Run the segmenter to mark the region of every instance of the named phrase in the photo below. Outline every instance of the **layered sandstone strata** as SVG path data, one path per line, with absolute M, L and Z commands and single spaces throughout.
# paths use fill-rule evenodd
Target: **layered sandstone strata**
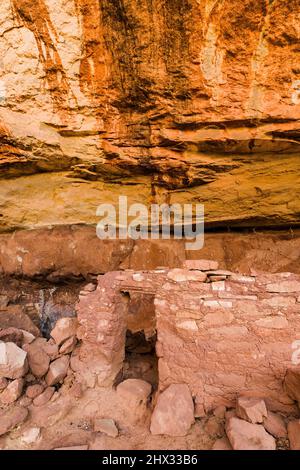
M 299 1 L 237 0 L 175 0 L 112 0 L 37 0 L 2 0 L 0 15 L 0 160 L 1 176 L 0 203 L 0 229 L 30 228 L 59 224 L 96 223 L 96 206 L 103 201 L 116 203 L 120 193 L 128 196 L 130 202 L 154 202 L 205 203 L 207 224 L 224 226 L 291 225 L 299 222 L 299 142 L 300 70 L 297 65 L 299 48 Z

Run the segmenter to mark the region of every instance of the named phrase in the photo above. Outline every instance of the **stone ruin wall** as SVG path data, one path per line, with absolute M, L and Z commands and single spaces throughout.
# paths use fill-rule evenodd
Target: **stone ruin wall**
M 112 385 L 116 381 L 125 356 L 125 334 L 127 329 L 134 331 L 145 330 L 145 337 L 153 335 L 153 327 L 157 330 L 156 352 L 159 360 L 159 391 L 166 389 L 171 384 L 187 383 L 195 400 L 195 416 L 201 416 L 220 405 L 233 406 L 237 396 L 244 395 L 264 397 L 270 409 L 292 413 L 296 410 L 294 403 L 284 391 L 283 380 L 288 369 L 292 368 L 293 343 L 300 337 L 300 276 L 289 273 L 244 276 L 216 269 L 216 263 L 187 262 L 184 269 L 161 269 L 143 272 L 119 271 L 100 276 L 97 288 L 89 285 L 82 291 L 77 309 L 80 326 L 78 335 L 82 342 L 78 354 L 72 358 L 72 368 L 76 370 L 77 376 L 91 387 Z

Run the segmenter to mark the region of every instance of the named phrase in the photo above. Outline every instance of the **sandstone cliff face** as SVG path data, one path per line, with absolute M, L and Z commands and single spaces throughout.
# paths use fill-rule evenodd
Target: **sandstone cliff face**
M 128 196 L 131 202 L 156 202 L 205 203 L 207 224 L 224 226 L 291 225 L 298 223 L 300 211 L 299 117 L 300 113 L 300 4 L 298 0 L 85 0 L 2 0 L 0 8 L 0 178 L 0 231 L 8 231 L 17 228 L 33 228 L 57 224 L 96 223 L 95 211 L 100 202 L 116 202 L 120 193 Z

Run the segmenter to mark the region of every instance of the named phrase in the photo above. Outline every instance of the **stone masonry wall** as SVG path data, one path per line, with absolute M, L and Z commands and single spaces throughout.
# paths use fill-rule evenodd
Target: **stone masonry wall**
M 78 375 L 90 385 L 111 385 L 122 367 L 125 351 L 125 329 L 145 331 L 146 336 L 153 334 L 151 329 L 156 323 L 157 335 L 157 355 L 159 359 L 159 390 L 163 391 L 171 384 L 187 383 L 196 403 L 196 415 L 201 416 L 219 405 L 232 406 L 239 395 L 259 396 L 265 399 L 270 409 L 294 412 L 294 403 L 284 391 L 283 382 L 287 369 L 293 368 L 292 357 L 293 352 L 292 345 L 300 337 L 300 276 L 289 273 L 244 276 L 216 269 L 218 263 L 198 261 L 186 261 L 184 269 L 161 269 L 143 272 L 123 271 L 100 276 L 97 289 L 91 292 L 89 287 L 82 293 L 78 307 L 78 315 L 82 344 L 78 355 L 73 358 L 72 368 L 78 370 Z

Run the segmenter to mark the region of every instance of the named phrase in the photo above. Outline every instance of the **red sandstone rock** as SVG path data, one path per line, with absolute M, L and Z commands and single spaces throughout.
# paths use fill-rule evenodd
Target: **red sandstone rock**
M 175 282 L 185 282 L 190 281 L 205 282 L 207 275 L 204 273 L 200 271 L 190 271 L 177 268 L 179 269 L 174 269 L 170 271 L 167 275 L 167 278 Z
M 14 343 L 19 347 L 21 347 L 23 342 L 23 335 L 22 330 L 15 328 L 11 327 L 9 328 L 1 329 L 0 332 L 0 341 L 6 342 L 10 342 Z
M 11 382 L 0 395 L 0 400 L 2 404 L 9 404 L 13 403 L 21 396 L 23 389 L 24 384 L 24 380 L 20 378 Z
M 262 425 L 252 424 L 238 418 L 232 417 L 227 421 L 226 426 L 226 432 L 229 440 L 234 450 L 276 450 L 276 444 L 275 439 L 266 432 Z
M 264 400 L 258 398 L 246 397 L 240 397 L 237 401 L 236 413 L 238 417 L 247 421 L 254 424 L 263 422 L 264 418 L 266 418 L 268 414 L 266 406 Z
M 46 404 L 52 397 L 55 391 L 55 388 L 53 387 L 47 387 L 42 393 L 35 398 L 34 397 L 33 404 L 36 406 L 41 406 Z
M 45 353 L 43 349 L 34 342 L 23 346 L 23 348 L 27 353 L 29 367 L 34 376 L 39 377 L 43 377 L 47 372 L 49 368 L 50 360 L 49 356 Z
M 294 421 L 290 421 L 287 428 L 288 430 L 288 436 L 290 443 L 290 449 L 293 450 L 300 450 L 300 420 L 296 420 Z
M 51 332 L 51 336 L 55 341 L 58 346 L 60 346 L 64 341 L 68 339 L 72 336 L 76 335 L 77 330 L 78 326 L 78 322 L 76 318 L 62 318 L 57 321 L 57 322 L 54 328 Z
M 23 335 L 23 340 L 22 345 L 29 344 L 30 344 L 35 340 L 35 336 L 29 332 L 26 331 L 22 329 L 23 330 L 19 330 L 22 331 Z
M 288 369 L 284 379 L 284 387 L 287 393 L 291 398 L 299 403 L 300 403 L 300 369 L 299 368 L 295 369 Z
M 56 448 L 53 450 L 58 451 L 83 451 L 88 450 L 88 445 L 81 445 L 79 446 L 74 446 L 66 447 Z
M 4 377 L 0 377 L 0 391 L 2 391 L 6 388 L 8 384 L 8 380 Z
M 32 399 L 33 399 L 42 394 L 44 390 L 44 386 L 40 384 L 34 384 L 36 385 L 32 385 L 28 387 L 27 386 L 26 392 L 26 396 Z
M 64 341 L 59 350 L 59 354 L 70 354 L 74 349 L 77 343 L 77 339 L 76 336 L 73 336 L 71 337 L 65 341 Z
M 24 376 L 28 369 L 27 357 L 27 353 L 14 344 L 9 342 L 7 343 L 2 342 L 0 345 L 0 377 L 4 377 L 12 379 L 20 378 Z
M 285 423 L 283 419 L 280 415 L 270 411 L 268 411 L 268 415 L 267 418 L 264 418 L 263 424 L 267 432 L 276 438 L 286 438 L 287 436 L 287 428 Z
M 40 332 L 37 327 L 29 317 L 23 310 L 21 306 L 17 305 L 10 305 L 5 308 L 5 310 L 0 312 L 0 328 L 3 329 L 13 327 L 18 329 L 27 331 L 37 337 L 40 336 Z
M 20 438 L 20 440 L 23 444 L 28 445 L 30 445 L 36 443 L 41 437 L 41 429 L 36 427 L 32 427 L 34 428 L 30 428 L 25 431 L 24 432 Z
M 148 399 L 152 389 L 151 384 L 145 381 L 138 379 L 127 379 L 119 384 L 117 387 L 117 392 L 119 396 L 128 401 L 128 405 L 130 402 L 130 406 L 138 406 L 141 402 L 146 403 Z
M 223 437 L 224 435 L 224 425 L 222 421 L 216 417 L 215 416 L 211 416 L 207 421 L 204 426 L 204 429 L 206 433 L 212 437 Z
M 206 271 L 217 270 L 220 264 L 216 261 L 206 260 L 187 260 L 183 262 L 183 267 L 189 270 L 195 270 Z
M 68 356 L 62 356 L 50 364 L 49 370 L 45 378 L 47 385 L 50 386 L 54 385 L 63 381 L 63 380 L 67 374 L 70 360 Z
M 278 283 L 268 284 L 266 287 L 267 292 L 276 293 L 291 293 L 296 292 L 294 293 L 299 293 L 300 289 L 300 281 L 292 280 L 284 280 Z
M 151 420 L 151 425 L 150 429 L 152 434 L 164 434 L 172 436 L 185 436 L 194 422 L 194 406 L 191 394 L 188 386 L 184 384 L 174 384 L 169 386 L 166 390 L 159 395 Z
M 28 413 L 28 411 L 25 407 L 15 406 L 1 413 L 0 414 L 0 436 L 4 435 L 23 422 L 24 422 L 27 417 Z
M 222 437 L 224 438 L 217 439 L 214 444 L 212 448 L 212 450 L 218 450 L 222 451 L 227 450 L 232 450 L 232 447 L 227 437 Z
M 96 418 L 94 424 L 94 431 L 103 433 L 111 437 L 117 437 L 118 435 L 118 430 L 116 426 L 114 421 L 111 419 L 102 419 Z
M 213 412 L 215 417 L 216 416 L 218 418 L 223 419 L 225 416 L 226 411 L 226 407 L 221 405 L 222 406 L 218 406 Z

